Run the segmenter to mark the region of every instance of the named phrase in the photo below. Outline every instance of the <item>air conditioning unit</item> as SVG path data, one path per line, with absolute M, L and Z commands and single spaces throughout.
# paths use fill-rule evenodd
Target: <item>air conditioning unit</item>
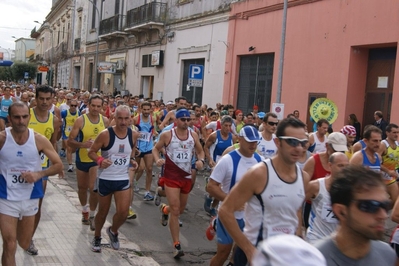
M 123 60 L 117 60 L 116 67 L 117 70 L 124 70 L 125 65 L 125 61 Z

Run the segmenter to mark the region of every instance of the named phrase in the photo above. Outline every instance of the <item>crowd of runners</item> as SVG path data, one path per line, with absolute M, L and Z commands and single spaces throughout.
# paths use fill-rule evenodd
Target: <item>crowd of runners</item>
M 111 226 L 106 229 L 112 249 L 120 249 L 118 230 L 127 219 L 135 219 L 137 215 L 132 207 L 134 191 L 139 191 L 138 180 L 145 175 L 145 192 L 143 198 L 135 200 L 153 201 L 159 208 L 160 224 L 169 228 L 173 245 L 173 258 L 184 257 L 179 231 L 182 224 L 179 218 L 184 211 L 197 177 L 197 170 L 207 170 L 204 204 L 204 210 L 211 217 L 204 233 L 211 242 L 216 236 L 215 253 L 209 265 L 287 265 L 394 265 L 399 255 L 399 229 L 394 231 L 391 240 L 391 247 L 382 241 L 389 212 L 393 222 L 399 222 L 398 186 L 399 153 L 398 142 L 399 126 L 385 121 L 380 111 L 375 111 L 375 123 L 364 128 L 363 133 L 354 113 L 348 117 L 348 124 L 334 132 L 328 120 L 321 119 L 316 123 L 314 132 L 309 132 L 297 109 L 282 120 L 272 112 L 261 112 L 256 105 L 251 112 L 245 113 L 229 104 L 212 107 L 188 102 L 185 97 L 178 97 L 172 101 L 146 99 L 141 95 L 106 95 L 71 89 L 0 82 L 0 229 L 3 240 L 2 265 L 14 265 L 17 243 L 31 256 L 39 253 L 33 241 L 35 231 L 40 224 L 40 215 L 48 176 L 57 174 L 63 179 L 65 171 L 76 173 L 82 216 L 81 222 L 95 232 L 90 248 L 94 252 L 101 252 L 101 232 L 113 200 L 116 207 Z M 159 178 L 154 181 L 153 166 L 161 167 Z M 290 253 L 272 251 L 285 246 Z M 63 170 L 62 157 L 66 158 L 69 166 Z M 304 256 L 294 256 L 301 251 Z

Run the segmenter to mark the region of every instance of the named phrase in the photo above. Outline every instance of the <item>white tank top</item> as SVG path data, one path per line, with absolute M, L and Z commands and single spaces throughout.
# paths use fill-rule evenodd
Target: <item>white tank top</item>
M 307 230 L 307 235 L 306 237 L 308 242 L 313 244 L 317 240 L 321 239 L 329 235 L 335 231 L 338 225 L 338 221 L 332 211 L 330 195 L 326 188 L 325 182 L 325 178 L 318 179 L 319 185 L 319 192 L 317 196 L 312 200 L 311 209 L 309 217 L 309 226 Z
M 282 180 L 275 171 L 270 159 L 263 160 L 267 167 L 268 181 L 264 190 L 260 195 L 254 195 L 247 204 L 245 210 L 245 222 L 244 233 L 252 244 L 257 245 L 259 241 L 263 240 L 275 235 L 286 234 L 295 234 L 298 224 L 297 212 L 301 207 L 305 197 L 304 187 L 302 173 L 298 166 L 296 166 L 297 177 L 295 181 L 291 183 Z M 262 205 L 264 206 L 262 211 Z
M 195 142 L 192 136 L 190 131 L 188 131 L 188 136 L 186 140 L 179 139 L 175 131 L 177 129 L 172 129 L 171 132 L 172 135 L 169 143 L 165 149 L 170 162 L 188 174 L 185 178 L 191 178 L 192 157 L 195 150 Z
M 313 133 L 314 139 L 314 143 L 316 144 L 313 152 L 316 153 L 318 153 L 326 151 L 326 147 L 325 145 L 327 142 L 327 138 L 325 134 L 324 136 L 324 140 L 322 143 L 318 138 L 316 132 Z
M 258 147 L 257 149 L 260 155 L 262 155 L 265 159 L 270 158 L 277 154 L 277 149 L 278 149 L 275 143 L 274 142 L 274 138 L 276 138 L 275 134 L 273 134 L 271 140 L 265 140 L 262 136 L 260 142 L 258 143 Z
M 42 184 L 40 181 L 40 186 L 35 187 L 34 183 L 27 183 L 20 176 L 22 172 L 29 171 L 34 172 L 42 170 L 40 156 L 36 144 L 33 129 L 29 129 L 29 137 L 25 144 L 20 145 L 16 143 L 11 133 L 10 128 L 6 128 L 6 140 L 0 152 L 0 179 L 5 180 L 6 186 L 1 189 L 0 193 L 0 197 L 12 201 L 19 201 L 43 197 Z
M 130 128 L 128 128 L 128 132 L 124 138 L 120 139 L 115 133 L 112 127 L 109 127 L 107 130 L 109 131 L 110 139 L 109 143 L 107 147 L 101 149 L 101 154 L 105 159 L 109 159 L 112 161 L 112 165 L 105 169 L 98 169 L 100 179 L 114 181 L 125 180 L 129 180 L 128 170 L 130 162 L 130 158 L 132 150 L 132 132 Z

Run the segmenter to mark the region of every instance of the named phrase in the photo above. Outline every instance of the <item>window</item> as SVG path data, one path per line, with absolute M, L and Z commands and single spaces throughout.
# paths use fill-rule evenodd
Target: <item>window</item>
M 96 28 L 96 12 L 97 0 L 92 0 L 93 5 L 92 14 L 92 23 L 91 28 L 94 29 Z
M 146 54 L 148 55 L 143 55 L 142 58 L 142 65 L 143 69 L 145 67 L 153 67 L 153 65 L 151 65 L 151 63 L 152 55 L 150 54 Z
M 115 10 L 114 14 L 117 15 L 120 13 L 120 0 L 115 0 Z

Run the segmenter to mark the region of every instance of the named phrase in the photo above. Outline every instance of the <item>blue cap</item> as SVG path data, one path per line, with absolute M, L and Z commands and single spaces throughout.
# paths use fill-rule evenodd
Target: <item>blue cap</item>
M 258 116 L 261 120 L 262 119 L 265 117 L 265 112 L 258 112 Z
M 260 140 L 260 136 L 258 131 L 255 127 L 248 125 L 242 128 L 239 133 L 239 136 L 244 137 L 244 139 L 248 142 L 257 142 Z
M 188 110 L 186 109 L 181 109 L 175 112 L 177 113 L 175 115 L 177 119 L 181 118 L 186 117 L 190 118 L 190 114 Z

